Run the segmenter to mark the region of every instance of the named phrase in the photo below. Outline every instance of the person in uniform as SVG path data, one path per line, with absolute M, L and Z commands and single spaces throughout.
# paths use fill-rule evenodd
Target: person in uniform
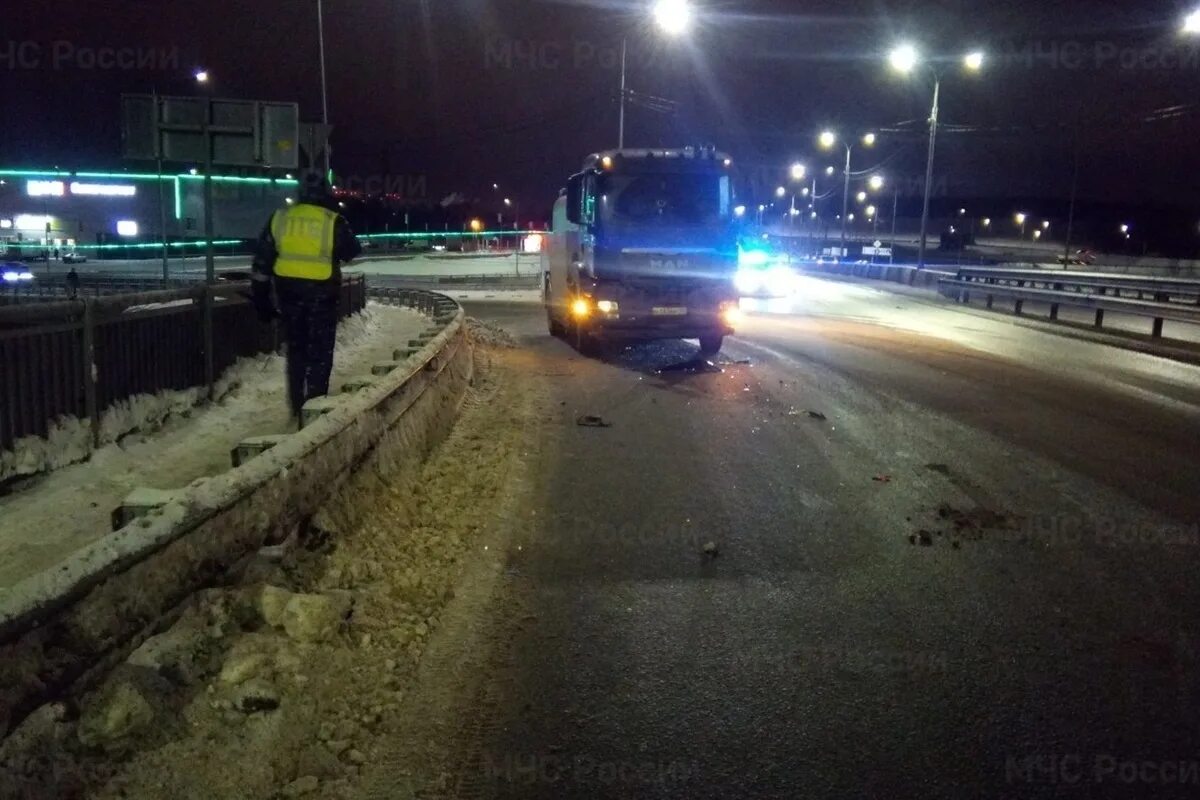
M 298 418 L 303 405 L 310 399 L 327 394 L 333 363 L 341 280 L 341 267 L 361 254 L 361 246 L 345 218 L 340 215 L 328 186 L 320 176 L 311 175 L 304 178 L 298 201 L 274 212 L 259 239 L 252 271 L 253 298 L 260 317 L 264 322 L 281 315 L 287 343 L 287 377 L 289 402 L 292 415 Z M 278 309 L 272 298 L 272 286 Z

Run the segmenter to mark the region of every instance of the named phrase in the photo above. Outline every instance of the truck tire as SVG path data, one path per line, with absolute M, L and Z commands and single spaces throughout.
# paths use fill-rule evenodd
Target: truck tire
M 587 357 L 596 357 L 602 354 L 602 345 L 597 335 L 590 331 L 583 325 L 577 322 L 571 326 L 571 334 L 572 344 L 579 353 Z
M 563 338 L 566 332 L 562 324 L 558 321 L 549 307 L 546 310 L 548 331 L 550 335 L 556 338 Z
M 723 345 L 724 336 L 720 334 L 713 334 L 699 337 L 700 347 L 700 356 L 706 358 L 716 356 L 720 351 Z

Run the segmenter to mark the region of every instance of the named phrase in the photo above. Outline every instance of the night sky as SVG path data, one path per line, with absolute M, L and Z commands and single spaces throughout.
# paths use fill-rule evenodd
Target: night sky
M 1075 146 L 1079 145 L 1081 199 L 1198 210 L 1195 100 L 1200 94 L 1200 57 L 1176 32 L 1185 7 L 1174 3 L 1082 2 L 812 2 L 697 0 L 701 17 L 686 39 L 669 41 L 648 24 L 644 3 L 603 0 L 325 0 L 331 121 L 335 126 L 334 167 L 342 176 L 392 174 L 422 177 L 432 201 L 455 191 L 484 198 L 495 181 L 530 209 L 543 210 L 586 152 L 615 145 L 619 47 L 622 35 L 629 37 L 629 88 L 676 103 L 673 113 L 638 106 L 629 110 L 628 145 L 711 142 L 732 153 L 745 174 L 763 187 L 780 181 L 793 158 L 820 168 L 839 159 L 816 151 L 814 135 L 827 124 L 845 131 L 882 130 L 879 148 L 856 158 L 855 169 L 879 165 L 903 187 L 917 182 L 926 153 L 921 124 L 928 112 L 930 86 L 888 74 L 884 59 L 890 44 L 907 37 L 932 54 L 954 55 L 979 46 L 990 54 L 985 73 L 970 78 L 947 62 L 937 182 L 948 199 L 988 198 L 992 203 L 1063 199 L 1069 192 Z M 7 3 L 0 40 L 0 98 L 5 108 L 0 155 L 3 165 L 119 166 L 118 95 L 122 92 L 190 93 L 193 67 L 210 69 L 217 96 L 299 101 L 304 120 L 320 117 L 315 0 L 119 0 L 35 3 Z M 86 52 L 105 48 L 178 52 L 167 68 L 89 68 Z

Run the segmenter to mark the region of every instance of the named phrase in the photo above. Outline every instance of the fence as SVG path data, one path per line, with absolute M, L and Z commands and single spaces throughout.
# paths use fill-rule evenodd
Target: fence
M 194 286 L 188 289 L 84 298 L 76 301 L 18 305 L 0 308 L 0 452 L 10 450 L 17 440 L 31 436 L 47 437 L 55 419 L 66 416 L 89 421 L 94 445 L 98 443 L 100 417 L 111 404 L 137 395 L 207 386 L 210 390 L 217 377 L 239 358 L 278 350 L 279 338 L 277 325 L 260 323 L 249 299 L 250 285 L 246 282 Z M 341 289 L 339 316 L 344 317 L 363 309 L 368 292 L 362 276 L 345 276 Z
M 161 278 L 147 277 L 133 277 L 99 276 L 84 274 L 79 276 L 79 285 L 75 297 L 81 297 L 137 293 L 171 289 L 183 289 L 195 287 L 199 281 L 184 279 L 171 279 L 165 283 Z M 0 284 L 0 306 L 28 303 L 42 303 L 54 300 L 67 300 L 73 297 L 62 276 L 55 276 L 56 280 L 49 281 L 45 280 Z

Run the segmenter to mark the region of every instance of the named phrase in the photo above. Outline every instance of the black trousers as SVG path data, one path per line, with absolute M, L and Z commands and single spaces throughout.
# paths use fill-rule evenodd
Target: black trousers
M 310 399 L 328 394 L 337 328 L 339 295 L 336 285 L 290 279 L 277 279 L 276 286 L 287 340 L 287 374 L 289 401 L 293 415 L 298 416 L 303 405 Z

